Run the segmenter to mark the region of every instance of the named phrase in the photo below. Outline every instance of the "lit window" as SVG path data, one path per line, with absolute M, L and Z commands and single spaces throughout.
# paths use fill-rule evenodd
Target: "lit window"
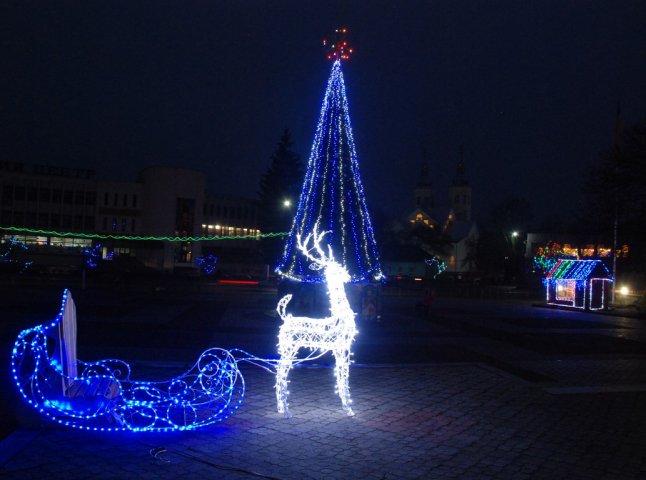
M 556 281 L 556 300 L 567 301 L 575 301 L 575 280 L 569 280 L 561 279 Z

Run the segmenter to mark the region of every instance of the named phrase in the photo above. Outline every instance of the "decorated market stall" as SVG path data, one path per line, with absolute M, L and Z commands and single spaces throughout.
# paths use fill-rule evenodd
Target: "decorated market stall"
M 582 260 L 560 259 L 545 278 L 547 304 L 593 310 L 598 310 L 606 308 L 613 280 L 612 274 L 601 260 Z

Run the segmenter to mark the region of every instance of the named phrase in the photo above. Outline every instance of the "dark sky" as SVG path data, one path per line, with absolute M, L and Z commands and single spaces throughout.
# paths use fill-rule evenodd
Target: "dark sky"
M 612 144 L 617 98 L 621 98 L 625 125 L 646 115 L 646 3 L 642 0 L 521 0 L 367 0 L 343 1 L 215 0 L 30 2 L 6 1 L 0 9 L 1 61 L 0 159 L 92 168 L 103 178 L 133 181 L 141 167 L 153 164 L 181 165 L 207 171 L 210 190 L 255 197 L 259 179 L 284 127 L 292 128 L 296 150 L 307 160 L 329 68 L 319 41 L 341 23 L 349 27 L 356 55 L 344 68 L 350 110 L 368 204 L 393 214 L 405 212 L 412 204 L 412 189 L 418 176 L 423 150 L 427 149 L 438 198 L 444 200 L 463 143 L 468 176 L 472 181 L 475 213 L 482 218 L 496 201 L 511 193 L 527 196 L 539 217 L 566 212 L 579 200 L 579 175 Z

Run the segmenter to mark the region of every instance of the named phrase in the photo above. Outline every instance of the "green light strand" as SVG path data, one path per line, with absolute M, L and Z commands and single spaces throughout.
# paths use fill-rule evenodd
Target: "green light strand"
M 73 232 L 63 232 L 35 229 L 20 227 L 8 227 L 0 226 L 0 231 L 8 231 L 48 236 L 69 237 L 92 239 L 108 239 L 121 240 L 144 241 L 192 242 L 230 240 L 238 240 L 268 238 L 287 236 L 289 232 L 277 232 L 249 235 L 237 235 L 197 236 L 187 236 L 183 237 L 175 236 L 149 236 L 127 235 L 118 235 L 91 233 Z

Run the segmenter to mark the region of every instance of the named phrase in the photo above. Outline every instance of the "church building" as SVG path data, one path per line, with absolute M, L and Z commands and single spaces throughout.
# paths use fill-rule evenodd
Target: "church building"
M 406 218 L 406 224 L 410 234 L 411 242 L 430 257 L 436 256 L 446 263 L 446 273 L 460 279 L 476 271 L 475 257 L 478 238 L 477 224 L 472 219 L 472 188 L 467 178 L 463 150 L 461 148 L 460 157 L 449 189 L 448 202 L 436 202 L 428 159 L 425 153 L 422 163 L 419 179 L 414 189 L 414 209 Z

